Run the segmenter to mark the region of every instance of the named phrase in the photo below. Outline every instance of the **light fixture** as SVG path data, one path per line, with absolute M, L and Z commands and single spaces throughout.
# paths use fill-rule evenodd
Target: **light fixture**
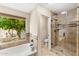
M 67 14 L 67 11 L 63 11 L 63 12 L 60 13 L 62 14 Z
M 46 3 L 49 5 L 54 4 L 52 3 Z

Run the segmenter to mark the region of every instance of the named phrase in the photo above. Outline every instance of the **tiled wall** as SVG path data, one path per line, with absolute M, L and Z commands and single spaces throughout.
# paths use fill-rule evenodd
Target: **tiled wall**
M 62 47 L 68 50 L 71 54 L 71 55 L 76 55 L 77 50 L 76 52 L 77 44 L 77 37 L 76 39 L 77 35 L 77 27 L 76 26 L 72 27 L 71 27 L 67 24 L 73 24 L 73 22 L 77 21 L 77 8 L 67 11 L 67 14 L 61 15 L 59 15 L 58 19 L 58 23 L 63 25 L 64 23 L 65 25 L 65 27 L 61 28 L 59 31 L 59 38 L 58 36 L 59 40 L 60 40 L 61 40 L 61 41 L 60 41 L 59 42 L 61 47 Z M 63 43 L 60 42 L 62 41 L 63 42 Z M 64 35 L 65 32 L 65 37 Z M 60 34 L 61 34 L 61 35 L 60 36 Z M 73 53 L 71 53 L 71 52 L 72 52 Z

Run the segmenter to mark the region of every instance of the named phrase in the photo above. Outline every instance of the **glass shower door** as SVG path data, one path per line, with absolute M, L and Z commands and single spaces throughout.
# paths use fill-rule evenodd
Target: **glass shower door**
M 64 27 L 59 30 L 59 33 L 58 46 L 62 48 L 59 50 L 59 51 L 63 53 L 65 55 L 76 55 L 77 51 L 77 27 L 76 23 L 72 23 L 72 22 L 69 24 L 62 24 L 61 28 L 62 26 Z
M 65 34 L 67 34 L 66 37 L 66 44 L 65 42 L 66 46 L 65 47 L 68 51 L 70 55 L 76 55 L 77 49 L 76 51 L 77 45 L 77 26 L 75 24 L 71 24 L 71 25 L 67 27 L 67 31 L 69 31 Z

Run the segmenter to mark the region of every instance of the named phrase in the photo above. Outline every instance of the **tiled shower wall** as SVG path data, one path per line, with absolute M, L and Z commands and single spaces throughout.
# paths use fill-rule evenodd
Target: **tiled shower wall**
M 77 39 L 77 26 L 70 27 L 68 24 L 72 24 L 72 22 L 76 22 L 77 20 L 77 8 L 67 11 L 67 13 L 62 15 L 59 15 L 58 18 L 58 23 L 62 25 L 63 25 L 60 29 L 59 32 L 58 43 L 60 47 L 61 45 L 61 47 L 66 49 L 70 54 L 71 55 L 77 55 L 77 51 L 78 53 L 77 48 L 78 47 L 77 44 L 78 44 Z M 63 24 L 65 24 L 65 28 L 64 26 Z M 65 36 L 64 34 L 65 32 Z
M 78 57 L 79 55 L 79 27 L 78 25 L 77 28 L 77 34 L 78 32 L 77 36 L 78 46 Z M 77 9 L 77 20 L 79 21 L 79 7 Z M 79 4 L 77 5 L 79 6 Z M 78 23 L 79 26 L 79 22 Z

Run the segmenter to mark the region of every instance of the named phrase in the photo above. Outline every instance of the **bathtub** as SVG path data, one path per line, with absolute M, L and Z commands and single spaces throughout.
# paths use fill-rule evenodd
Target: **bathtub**
M 29 43 L 25 44 L 24 44 L 13 47 L 8 48 L 0 50 L 0 56 L 28 56 L 33 54 L 37 52 L 35 48 L 34 51 L 32 51 Z

